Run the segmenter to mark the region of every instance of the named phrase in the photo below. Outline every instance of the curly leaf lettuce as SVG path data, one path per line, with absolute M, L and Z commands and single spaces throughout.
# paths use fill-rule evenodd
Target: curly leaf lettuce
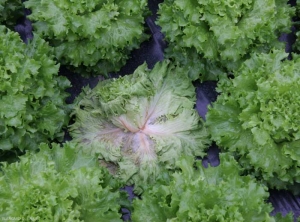
M 44 1 L 36 0 L 29 0 L 24 3 L 27 9 L 31 9 L 32 13 L 28 18 L 33 21 L 34 31 L 44 36 L 50 43 L 54 47 L 56 56 L 62 64 L 71 65 L 77 72 L 84 71 L 95 72 L 99 74 L 106 74 L 112 71 L 118 71 L 125 63 L 131 50 L 139 47 L 139 44 L 147 38 L 144 32 L 144 17 L 148 12 L 146 0 L 123 0 L 93 1 L 48 0 Z
M 14 25 L 16 25 L 17 19 L 25 15 L 23 9 L 25 8 L 23 7 L 22 0 L 0 0 L 0 24 L 5 25 L 11 28 L 13 28 Z
M 98 162 L 97 158 L 76 151 L 75 145 L 71 143 L 67 143 L 62 147 L 53 143 L 51 149 L 45 144 L 40 144 L 40 150 L 38 153 L 30 152 L 20 158 L 19 162 L 10 164 L 2 163 L 2 171 L 0 175 L 0 218 L 18 218 L 18 221 L 43 221 L 47 222 L 62 221 L 72 222 L 87 221 L 108 221 L 121 222 L 120 207 L 119 202 L 123 196 L 119 190 L 121 183 L 112 178 L 108 171 L 104 168 L 100 168 Z
M 252 52 L 265 52 L 272 48 L 279 48 L 283 49 L 284 45 L 277 40 L 282 32 L 290 32 L 291 22 L 291 18 L 294 14 L 295 10 L 284 1 L 272 0 L 261 1 L 253 0 L 232 1 L 200 0 L 196 1 L 190 0 L 167 0 L 162 3 L 159 6 L 157 23 L 162 27 L 162 31 L 165 35 L 167 40 L 170 44 L 166 57 L 171 58 L 185 66 L 198 68 L 198 74 L 194 72 L 189 73 L 192 79 L 199 79 L 199 72 L 201 80 L 212 79 L 216 79 L 218 75 L 226 71 L 231 71 L 237 69 L 244 60 L 247 59 Z M 207 68 L 201 67 L 194 57 L 197 57 L 205 62 L 201 66 L 208 64 Z
M 39 143 L 55 139 L 62 139 L 63 135 L 62 128 L 67 125 L 69 119 L 68 112 L 70 107 L 64 102 L 68 95 L 64 90 L 70 86 L 70 82 L 64 77 L 58 75 L 59 65 L 53 59 L 52 49 L 48 46 L 46 42 L 37 36 L 27 45 L 22 42 L 18 34 L 9 30 L 3 26 L 0 26 L 0 34 L 1 38 L 0 45 L 0 54 L 2 55 L 0 59 L 0 124 L 0 150 L 4 151 L 14 149 L 24 150 L 25 149 L 37 149 Z
M 172 221 L 176 222 L 195 221 L 205 221 L 209 222 L 222 221 L 255 221 L 259 222 L 264 221 L 276 221 L 270 214 L 272 210 L 272 206 L 266 202 L 268 194 L 265 187 L 260 185 L 253 179 L 249 176 L 240 176 L 240 168 L 234 158 L 228 154 L 220 154 L 220 165 L 217 167 L 212 167 L 204 168 L 200 161 L 195 162 L 193 157 L 182 157 L 177 163 L 179 170 L 172 174 L 170 184 L 162 180 L 144 192 L 140 199 L 134 199 L 133 206 L 132 221 L 136 222 L 143 221 Z M 285 221 L 292 221 L 291 214 Z
M 300 58 L 295 56 L 293 61 L 285 60 L 287 53 L 275 50 L 267 54 L 254 54 L 252 58 L 246 61 L 242 67 L 238 70 L 238 76 L 233 79 L 223 79 L 218 86 L 218 90 L 221 94 L 209 109 L 206 118 L 206 124 L 209 129 L 212 138 L 221 147 L 235 154 L 245 169 L 264 181 L 271 187 L 281 189 L 300 182 L 299 133 L 299 107 L 300 95 L 299 91 L 300 83 Z
M 295 41 L 293 45 L 293 49 L 299 53 L 300 49 L 300 31 L 299 27 L 300 28 L 299 24 L 300 12 L 300 1 L 298 0 L 296 0 L 296 7 L 295 5 L 296 11 L 296 21 L 294 23 L 296 37 Z
M 93 89 L 86 88 L 79 97 L 73 113 L 76 122 L 69 128 L 74 141 L 79 143 L 85 152 L 97 153 L 103 164 L 110 168 L 112 172 L 129 184 L 135 183 L 136 187 L 142 186 L 148 182 L 154 181 L 164 169 L 172 169 L 176 161 L 181 154 L 202 156 L 208 143 L 207 134 L 201 119 L 194 108 L 195 102 L 195 89 L 184 71 L 166 61 L 156 64 L 153 70 L 149 70 L 145 64 L 139 66 L 133 74 L 118 78 L 102 81 Z

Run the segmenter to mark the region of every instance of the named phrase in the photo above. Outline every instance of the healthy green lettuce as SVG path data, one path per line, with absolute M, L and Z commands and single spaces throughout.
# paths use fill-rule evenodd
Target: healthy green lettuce
M 203 122 L 194 108 L 195 102 L 195 88 L 183 69 L 179 69 L 167 61 L 156 64 L 150 71 L 145 64 L 139 66 L 133 74 L 118 78 L 102 81 L 93 89 L 85 88 L 77 100 L 74 110 L 75 123 L 69 128 L 74 141 L 79 143 L 83 150 L 90 153 L 97 153 L 104 164 L 118 177 L 130 184 L 134 183 L 136 189 L 154 181 L 157 177 L 162 176 L 165 169 L 172 169 L 175 165 L 175 161 L 183 154 L 190 155 L 203 156 L 208 140 L 206 131 L 203 127 Z
M 75 145 L 71 143 L 65 143 L 63 147 L 53 143 L 51 149 L 45 144 L 40 144 L 40 150 L 38 153 L 30 152 L 20 158 L 20 161 L 10 164 L 2 163 L 0 175 L 0 218 L 5 221 L 14 220 L 25 222 L 32 221 L 55 222 L 79 222 L 83 221 L 88 222 L 103 221 L 122 222 L 119 211 L 121 207 L 119 203 L 126 195 L 121 193 L 119 189 L 122 184 L 113 178 L 106 169 L 100 167 L 97 158 L 76 151 Z
M 252 58 L 246 61 L 242 67 L 236 73 L 236 77 L 233 79 L 224 78 L 219 84 L 217 90 L 221 93 L 218 98 L 208 110 L 206 118 L 206 124 L 213 140 L 221 147 L 235 155 L 247 172 L 266 182 L 269 187 L 281 189 L 294 185 L 300 182 L 300 160 L 299 156 L 300 150 L 300 113 L 299 109 L 300 105 L 300 58 L 295 55 L 293 60 L 286 60 L 288 54 L 282 51 L 275 50 L 267 54 L 254 54 Z
M 253 52 L 265 52 L 274 47 L 283 49 L 285 45 L 277 40 L 282 32 L 290 32 L 291 22 L 291 17 L 294 15 L 295 9 L 286 3 L 288 1 L 272 0 L 259 1 L 257 0 L 242 0 L 238 1 L 226 0 L 166 0 L 159 5 L 157 22 L 161 27 L 163 32 L 167 40 L 170 44 L 165 57 L 170 58 L 188 67 L 190 78 L 199 79 L 199 73 L 202 80 L 211 79 L 216 79 L 220 73 L 231 71 L 239 67 L 242 62 L 249 57 L 249 54 Z
M 23 43 L 18 34 L 9 30 L 3 26 L 0 26 L 0 108 L 0 148 L 1 152 L 6 150 L 17 149 L 21 150 L 28 149 L 37 149 L 39 143 L 55 139 L 62 139 L 63 135 L 62 128 L 67 125 L 69 119 L 68 114 L 69 106 L 65 104 L 65 100 L 68 95 L 64 90 L 71 85 L 65 77 L 58 76 L 59 65 L 53 59 L 52 50 L 45 41 L 36 36 L 27 45 Z
M 147 12 L 148 14 L 147 4 L 147 0 L 83 0 L 79 1 L 65 0 L 29 0 L 24 3 L 27 9 L 31 9 L 32 13 L 28 18 L 33 21 L 34 32 L 39 33 L 50 42 L 50 45 L 54 47 L 56 56 L 62 64 L 71 65 L 78 72 L 83 74 L 86 71 L 96 72 L 93 74 L 106 74 L 112 71 L 118 71 L 125 63 L 131 50 L 139 47 L 139 44 L 147 38 L 144 32 L 144 19 Z
M 151 188 L 145 191 L 139 200 L 137 197 L 133 202 L 132 222 L 154 221 L 167 222 L 183 222 L 192 221 L 196 222 L 203 221 L 207 222 L 226 221 L 244 221 L 259 222 L 266 221 L 271 222 L 277 220 L 269 215 L 272 210 L 272 205 L 265 202 L 269 195 L 265 187 L 260 185 L 253 179 L 249 176 L 240 176 L 240 168 L 234 158 L 228 154 L 220 154 L 220 165 L 217 167 L 212 167 L 204 168 L 199 160 L 195 162 L 193 157 L 183 157 L 177 162 L 178 170 L 171 175 L 171 182 L 160 181 Z M 291 214 L 283 221 L 292 221 Z

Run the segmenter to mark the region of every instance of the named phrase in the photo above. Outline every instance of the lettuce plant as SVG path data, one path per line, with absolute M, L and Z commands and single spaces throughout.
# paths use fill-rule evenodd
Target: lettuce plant
M 299 53 L 300 49 L 300 24 L 299 26 L 300 22 L 299 23 L 300 15 L 300 1 L 298 0 L 296 2 L 296 21 L 294 23 L 296 30 L 295 29 L 296 39 L 292 49 L 297 50 L 297 53 Z
M 172 221 L 176 222 L 199 221 L 213 222 L 220 221 L 251 221 L 255 222 L 268 221 L 276 221 L 270 214 L 272 210 L 272 205 L 266 202 L 269 195 L 265 187 L 258 184 L 254 179 L 249 176 L 240 176 L 240 168 L 234 158 L 228 154 L 220 154 L 220 165 L 217 167 L 211 167 L 205 168 L 201 165 L 201 161 L 194 162 L 194 158 L 190 156 L 181 158 L 177 163 L 179 169 L 171 175 L 171 180 L 169 184 L 164 181 L 157 182 L 153 187 L 146 190 L 141 197 L 141 199 L 136 198 L 133 202 L 132 222 L 153 221 Z M 283 220 L 278 221 L 292 221 L 291 214 Z M 278 215 L 279 219 L 282 216 Z
M 58 76 L 59 65 L 53 59 L 52 49 L 48 46 L 46 42 L 37 36 L 27 45 L 23 43 L 18 34 L 9 30 L 3 26 L 0 26 L 0 88 L 0 150 L 4 151 L 14 149 L 37 149 L 39 143 L 55 139 L 61 139 L 63 135 L 62 129 L 69 121 L 68 112 L 69 107 L 65 104 L 65 100 L 68 95 L 64 90 L 71 85 L 65 77 Z
M 32 221 L 57 222 L 62 221 L 71 222 L 88 221 L 92 222 L 97 221 L 107 221 L 122 222 L 120 212 L 120 200 L 127 195 L 120 193 L 119 189 L 121 184 L 112 177 L 105 168 L 99 167 L 97 158 L 75 151 L 75 145 L 71 143 L 66 143 L 63 148 L 57 144 L 53 144 L 51 149 L 45 144 L 40 144 L 40 150 L 38 153 L 30 152 L 20 158 L 20 161 L 10 164 L 2 163 L 2 171 L 0 175 L 0 217 L 4 220 L 10 220 L 11 217 L 15 220 L 27 222 Z
M 300 125 L 299 118 L 300 96 L 300 58 L 295 55 L 293 60 L 285 60 L 287 53 L 275 50 L 267 54 L 254 54 L 252 58 L 246 61 L 242 67 L 237 71 L 237 76 L 233 79 L 223 79 L 219 84 L 217 89 L 221 93 L 218 98 L 209 109 L 206 118 L 206 124 L 209 129 L 212 138 L 221 147 L 235 155 L 247 172 L 266 182 L 269 187 L 283 189 L 300 182 L 300 160 L 299 156 L 300 148 Z
M 74 141 L 79 143 L 83 150 L 90 153 L 97 153 L 104 164 L 118 177 L 130 184 L 134 184 L 137 189 L 147 183 L 153 182 L 157 177 L 162 176 L 165 169 L 172 169 L 176 161 L 181 154 L 202 156 L 208 143 L 207 134 L 202 121 L 194 107 L 195 103 L 195 89 L 184 71 L 166 61 L 156 64 L 153 70 L 149 70 L 145 64 L 139 66 L 133 74 L 118 78 L 101 81 L 94 89 L 86 88 L 78 98 L 74 110 L 75 123 L 69 128 Z
M 28 18 L 33 21 L 34 31 L 40 34 L 51 43 L 49 44 L 54 47 L 56 56 L 62 64 L 71 65 L 79 72 L 84 70 L 104 74 L 113 71 L 118 71 L 125 63 L 131 50 L 138 47 L 141 42 L 145 40 L 144 27 L 144 17 L 148 11 L 146 0 L 99 0 L 101 1 L 91 0 L 74 1 L 68 0 L 47 0 L 43 1 L 37 0 L 29 0 L 24 3 L 27 9 L 31 9 L 32 13 Z
M 167 56 L 188 67 L 190 76 L 194 79 L 198 79 L 200 74 L 200 79 L 213 79 L 222 72 L 235 70 L 252 52 L 265 52 L 274 47 L 281 48 L 285 46 L 277 40 L 281 32 L 290 32 L 291 22 L 291 18 L 295 10 L 284 1 L 272 0 L 261 1 L 253 0 L 243 0 L 239 1 L 225 0 L 221 1 L 213 0 L 166 0 L 160 4 L 158 12 L 159 16 L 157 23 L 161 26 L 167 40 L 170 44 L 167 52 Z M 203 61 L 199 63 L 199 59 Z
M 22 2 L 22 0 L 0 0 L 0 24 L 5 25 L 12 28 L 15 24 L 16 26 L 17 19 L 24 15 L 24 8 Z

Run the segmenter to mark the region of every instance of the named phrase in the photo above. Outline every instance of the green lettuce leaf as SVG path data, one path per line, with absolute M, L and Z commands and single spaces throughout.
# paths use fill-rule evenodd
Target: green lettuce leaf
M 179 222 L 192 221 L 204 221 L 208 222 L 225 221 L 255 221 L 259 222 L 264 221 L 277 221 L 270 214 L 272 210 L 271 204 L 267 203 L 268 193 L 265 186 L 259 185 L 254 179 L 249 176 L 240 176 L 240 168 L 234 158 L 228 154 L 220 154 L 220 165 L 216 167 L 212 167 L 204 168 L 199 160 L 195 162 L 193 157 L 183 157 L 177 162 L 178 170 L 171 175 L 170 184 L 162 180 L 147 190 L 142 194 L 141 199 L 137 198 L 133 200 L 133 206 L 132 221 L 136 222 L 143 221 Z M 285 221 L 292 221 L 291 216 Z
M 24 222 L 33 221 L 56 222 L 62 221 L 71 222 L 84 221 L 88 222 L 103 221 L 121 222 L 120 207 L 119 201 L 125 196 L 120 193 L 119 189 L 122 184 L 113 178 L 106 169 L 100 167 L 97 158 L 76 151 L 75 145 L 71 143 L 67 143 L 62 147 L 53 143 L 51 149 L 45 144 L 40 144 L 40 150 L 38 153 L 30 152 L 20 158 L 20 161 L 10 164 L 2 163 L 2 167 L 0 177 L 0 217 L 5 220 L 4 218 L 14 218 Z
M 194 108 L 195 102 L 195 90 L 190 79 L 186 75 L 184 71 L 166 61 L 156 64 L 152 71 L 148 69 L 145 63 L 137 68 L 133 74 L 118 78 L 102 81 L 93 89 L 86 88 L 77 100 L 74 110 L 75 123 L 69 128 L 74 141 L 80 143 L 84 151 L 91 153 L 98 153 L 104 164 L 110 167 L 111 171 L 129 184 L 135 183 L 137 188 L 153 181 L 160 176 L 163 169 L 173 169 L 176 159 L 183 154 L 202 156 L 208 142 L 206 130 L 203 126 L 203 122 Z
M 62 64 L 70 65 L 79 73 L 87 71 L 105 75 L 109 72 L 114 71 L 118 71 L 125 63 L 131 50 L 138 48 L 140 43 L 146 39 L 144 32 L 144 20 L 145 16 L 148 12 L 146 0 L 110 0 L 102 1 L 88 0 L 90 1 L 50 0 L 43 1 L 35 0 L 29 0 L 24 3 L 27 9 L 31 9 L 32 13 L 28 18 L 33 21 L 34 32 L 41 34 L 54 47 L 56 56 Z
M 230 1 L 202 0 L 195 1 L 191 0 L 166 0 L 159 5 L 157 24 L 160 25 L 167 41 L 171 43 L 170 48 L 166 53 L 166 57 L 174 60 L 187 67 L 199 67 L 199 61 L 203 60 L 207 68 L 200 68 L 197 75 L 192 75 L 193 79 L 199 78 L 202 80 L 213 79 L 217 79 L 218 75 L 225 71 L 230 72 L 238 68 L 249 56 L 253 52 L 266 52 L 272 48 L 284 49 L 284 44 L 277 41 L 282 32 L 290 32 L 291 23 L 291 19 L 295 12 L 294 8 L 287 4 L 287 1 L 272 0 L 260 1 L 252 0 Z M 222 70 L 221 73 L 210 72 L 210 68 Z M 192 54 L 184 53 L 191 50 Z M 194 58 L 199 57 L 198 63 Z
M 0 24 L 8 26 L 8 27 L 13 29 L 13 28 L 16 24 L 18 19 L 23 16 L 24 16 L 24 7 L 22 3 L 22 0 L 0 0 Z
M 64 102 L 68 95 L 64 90 L 70 86 L 70 82 L 64 77 L 58 75 L 59 65 L 53 59 L 53 52 L 46 42 L 37 36 L 31 41 L 27 45 L 22 42 L 18 34 L 9 30 L 3 26 L 0 26 L 0 34 L 1 38 L 0 47 L 0 98 L 0 150 L 5 151 L 13 149 L 17 149 L 21 150 L 28 149 L 37 149 L 39 143 L 56 139 L 61 140 L 63 136 L 62 128 L 68 124 L 70 106 Z
M 296 39 L 293 45 L 293 50 L 297 52 L 298 54 L 300 50 L 300 25 L 299 21 L 300 15 L 300 1 L 298 0 L 296 0 L 296 7 L 295 5 L 296 11 L 295 22 L 293 24 L 295 28 Z
M 299 133 L 299 107 L 300 95 L 299 91 L 300 83 L 300 59 L 296 55 L 292 61 L 286 60 L 287 53 L 275 50 L 267 54 L 254 54 L 252 58 L 246 61 L 242 67 L 237 71 L 237 76 L 233 79 L 224 78 L 218 85 L 218 90 L 221 94 L 213 105 L 209 109 L 206 118 L 206 125 L 209 129 L 212 138 L 221 147 L 236 155 L 240 162 L 246 170 L 264 181 L 272 188 L 287 188 L 292 185 L 300 182 L 300 172 L 299 167 L 300 161 L 299 154 L 300 150 Z

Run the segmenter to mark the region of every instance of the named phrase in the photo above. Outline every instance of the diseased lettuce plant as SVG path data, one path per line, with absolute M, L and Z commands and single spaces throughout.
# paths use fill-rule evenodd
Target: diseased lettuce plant
M 255 52 L 266 52 L 273 47 L 284 49 L 284 44 L 277 41 L 282 32 L 290 32 L 291 22 L 291 17 L 294 15 L 295 9 L 286 3 L 288 1 L 270 0 L 263 1 L 253 0 L 244 0 L 240 1 L 226 0 L 166 0 L 159 5 L 157 24 L 161 26 L 169 45 L 166 55 L 167 58 L 171 58 L 183 65 L 187 66 L 189 74 L 192 79 L 198 79 L 200 74 L 200 80 L 212 79 L 216 79 L 219 74 L 237 69 L 243 61 L 248 58 L 250 53 Z
M 282 51 L 275 50 L 267 54 L 254 54 L 252 58 L 246 61 L 238 71 L 236 77 L 233 79 L 224 78 L 218 85 L 217 90 L 221 93 L 218 98 L 209 109 L 206 118 L 206 126 L 208 127 L 212 140 L 216 141 L 218 145 L 236 156 L 241 164 L 247 172 L 266 182 L 268 186 L 272 188 L 285 189 L 300 182 L 300 160 L 299 156 L 300 148 L 300 121 L 299 117 L 300 97 L 300 58 L 295 55 L 293 60 L 285 60 L 288 54 Z M 300 192 L 298 188 L 293 192 Z
M 1 25 L 5 25 L 11 28 L 17 23 L 17 19 L 25 15 L 23 10 L 25 8 L 23 7 L 22 0 L 0 0 L 0 23 Z
M 64 90 L 71 85 L 65 77 L 58 76 L 59 65 L 53 59 L 52 50 L 45 41 L 36 36 L 28 45 L 24 44 L 17 33 L 11 31 L 4 26 L 0 26 L 0 103 L 0 152 L 8 150 L 17 149 L 21 150 L 28 149 L 37 149 L 39 143 L 55 139 L 62 139 L 63 135 L 62 128 L 68 124 L 69 117 L 68 114 L 69 106 L 65 104 L 65 100 L 68 95 Z
M 204 168 L 199 161 L 195 162 L 193 157 L 183 157 L 177 162 L 178 170 L 171 175 L 171 180 L 168 184 L 164 181 L 158 181 L 155 185 L 144 192 L 140 199 L 137 198 L 133 200 L 132 222 L 153 221 L 164 221 L 185 222 L 190 221 L 194 222 L 203 221 L 209 222 L 224 221 L 248 221 L 259 222 L 266 221 L 273 222 L 277 220 L 270 215 L 272 208 L 271 204 L 265 202 L 269 195 L 265 187 L 258 184 L 254 179 L 249 176 L 240 176 L 240 168 L 234 158 L 228 154 L 220 154 L 220 166 Z M 290 214 L 283 220 L 282 216 L 278 215 L 278 221 L 293 221 Z
M 126 195 L 118 190 L 122 184 L 113 178 L 106 169 L 100 167 L 97 158 L 76 151 L 75 145 L 71 143 L 65 143 L 63 147 L 53 143 L 51 149 L 45 144 L 40 144 L 40 151 L 37 153 L 31 151 L 20 157 L 20 161 L 10 164 L 2 163 L 0 175 L 0 217 L 5 220 L 4 218 L 15 218 L 22 222 L 35 221 L 51 222 L 58 221 L 74 222 L 85 221 L 107 221 L 122 222 L 120 212 L 119 214 L 121 200 L 126 200 Z
M 34 32 L 41 34 L 55 49 L 55 53 L 58 60 L 63 64 L 74 66 L 76 71 L 82 74 L 86 71 L 95 72 L 94 74 L 102 74 L 106 75 L 108 72 L 117 71 L 125 64 L 131 50 L 139 47 L 140 43 L 147 38 L 144 32 L 144 20 L 145 16 L 148 12 L 146 0 L 99 0 L 101 1 L 91 0 L 74 1 L 68 0 L 46 0 L 42 1 L 38 0 L 29 0 L 24 3 L 27 9 L 31 9 L 32 13 L 28 18 L 33 21 Z
M 145 63 L 137 68 L 133 74 L 118 78 L 102 81 L 93 89 L 85 88 L 77 100 L 74 110 L 75 123 L 69 128 L 74 141 L 79 143 L 83 150 L 90 153 L 97 153 L 102 163 L 108 167 L 118 177 L 130 184 L 134 183 L 138 193 L 146 183 L 152 183 L 156 178 L 164 175 L 164 170 L 174 168 L 176 160 L 183 154 L 190 155 L 203 156 L 208 140 L 206 131 L 203 127 L 203 122 L 194 108 L 195 102 L 195 88 L 183 69 L 178 68 L 167 61 L 156 64 L 152 70 L 148 69 Z

